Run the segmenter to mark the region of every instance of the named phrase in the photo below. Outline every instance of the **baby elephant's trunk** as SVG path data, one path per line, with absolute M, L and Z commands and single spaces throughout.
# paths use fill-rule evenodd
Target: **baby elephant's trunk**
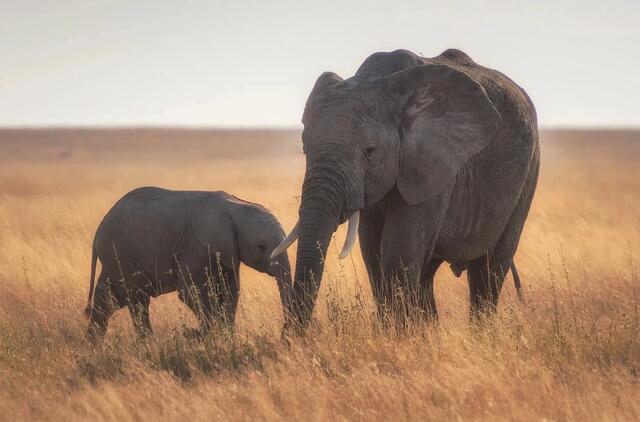
M 292 279 L 290 263 L 286 252 L 284 252 L 272 259 L 270 265 L 269 274 L 276 279 L 285 318 L 286 320 L 291 307 L 292 283 Z

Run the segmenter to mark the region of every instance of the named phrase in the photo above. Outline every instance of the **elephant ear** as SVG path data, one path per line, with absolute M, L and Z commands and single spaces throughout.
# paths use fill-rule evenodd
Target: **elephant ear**
M 318 78 L 308 98 L 304 111 L 302 121 L 303 125 L 307 119 L 305 118 L 309 115 L 309 111 L 315 97 L 317 96 L 330 86 L 338 83 L 344 80 L 338 75 L 332 72 L 323 72 Z
M 387 79 L 388 88 L 398 96 L 403 112 L 401 125 L 403 134 L 400 171 L 397 182 L 400 193 L 409 204 L 418 204 L 433 198 L 448 187 L 453 186 L 459 169 L 472 157 L 488 145 L 494 138 L 498 130 L 501 117 L 484 90 L 477 82 L 464 73 L 443 65 L 430 64 L 415 67 L 395 73 Z

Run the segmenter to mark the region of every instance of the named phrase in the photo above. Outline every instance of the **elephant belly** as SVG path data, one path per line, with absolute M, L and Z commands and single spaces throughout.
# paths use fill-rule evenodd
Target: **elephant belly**
M 99 254 L 105 273 L 112 281 L 124 279 L 128 288 L 139 290 L 152 297 L 171 292 L 176 291 L 176 284 L 177 274 L 170 261 L 163 259 L 159 259 L 144 253 L 131 253 L 127 250 L 123 248 L 122 253 L 119 253 L 117 259 L 112 257 L 112 255 L 107 253 Z
M 136 271 L 133 273 L 133 277 L 136 281 L 136 285 L 144 285 L 143 289 L 149 296 L 156 297 L 160 295 L 176 291 L 177 289 L 175 270 L 171 269 L 156 269 L 144 271 Z
M 460 221 L 446 217 L 437 240 L 434 252 L 434 256 L 441 258 L 452 263 L 459 262 L 461 263 L 473 260 L 481 256 L 494 247 L 498 240 L 509 216 L 497 217 L 493 215 L 488 216 L 481 216 L 471 221 Z

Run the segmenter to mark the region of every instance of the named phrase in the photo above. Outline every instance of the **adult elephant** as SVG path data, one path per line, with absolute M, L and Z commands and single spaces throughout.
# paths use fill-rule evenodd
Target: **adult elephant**
M 535 108 L 524 90 L 500 72 L 479 65 L 463 52 L 451 48 L 435 58 L 424 58 L 405 50 L 376 53 L 367 58 L 353 77 L 345 80 L 328 71 L 319 77 L 308 99 L 303 116 L 304 131 L 302 135 L 306 164 L 298 222 L 290 234 L 274 252 L 277 256 L 298 237 L 294 293 L 290 321 L 305 328 L 311 316 L 322 276 L 327 246 L 338 225 L 349 220 L 348 235 L 341 255 L 346 257 L 358 233 L 374 296 L 380 310 L 405 311 L 397 303 L 412 304 L 418 315 L 437 317 L 433 291 L 434 274 L 443 261 L 447 261 L 457 276 L 466 269 L 470 291 L 471 314 L 475 315 L 495 309 L 505 274 L 509 271 L 537 183 L 539 164 L 538 134 Z

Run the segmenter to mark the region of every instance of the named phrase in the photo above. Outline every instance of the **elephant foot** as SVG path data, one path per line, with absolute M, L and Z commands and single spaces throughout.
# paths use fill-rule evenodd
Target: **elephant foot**
M 285 316 L 285 321 L 282 328 L 281 335 L 283 338 L 300 337 L 304 336 L 307 331 L 308 323 L 303 323 L 301 319 L 295 316 L 291 315 Z

